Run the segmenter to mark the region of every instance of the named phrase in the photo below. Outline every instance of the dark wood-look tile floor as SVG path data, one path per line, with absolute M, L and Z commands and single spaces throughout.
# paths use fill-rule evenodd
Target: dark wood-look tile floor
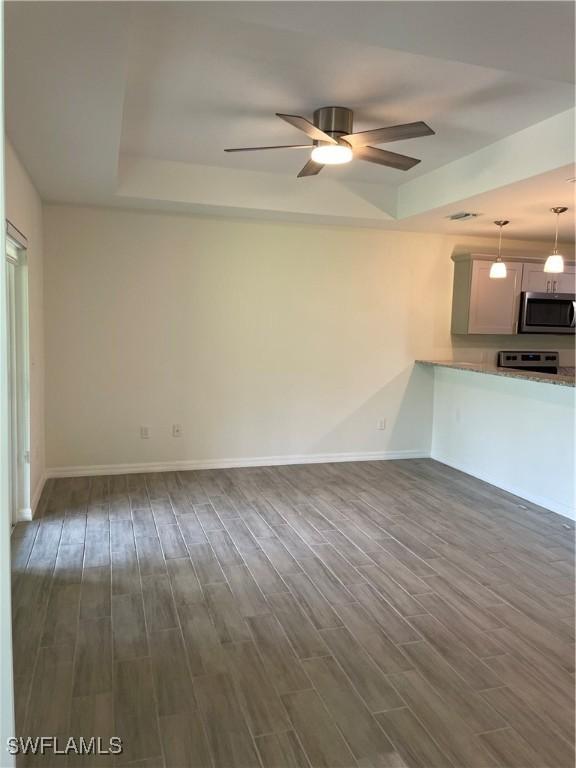
M 47 484 L 36 521 L 18 525 L 13 534 L 13 610 L 17 728 L 20 735 L 121 736 L 125 750 L 120 757 L 37 758 L 33 764 L 77 766 L 104 765 L 215 768 L 570 768 L 573 764 L 574 724 L 574 530 L 569 521 L 431 460 L 404 461 L 204 471 L 54 480 Z

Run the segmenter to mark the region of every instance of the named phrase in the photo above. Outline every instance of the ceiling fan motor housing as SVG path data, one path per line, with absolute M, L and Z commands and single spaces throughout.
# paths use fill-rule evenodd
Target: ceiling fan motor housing
M 353 131 L 353 111 L 347 108 L 334 106 L 320 108 L 315 111 L 313 117 L 314 125 L 321 130 L 335 139 L 339 139 L 343 135 L 351 134 Z M 314 141 L 314 144 L 323 143 Z

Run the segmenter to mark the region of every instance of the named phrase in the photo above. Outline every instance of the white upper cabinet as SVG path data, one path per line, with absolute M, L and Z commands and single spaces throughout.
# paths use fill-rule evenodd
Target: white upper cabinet
M 474 261 L 472 267 L 472 273 L 468 333 L 473 334 L 513 334 L 517 332 L 522 276 L 522 264 L 507 263 L 507 277 L 500 279 L 493 279 L 489 277 L 491 262 L 483 261 Z
M 510 335 L 518 333 L 519 312 L 522 292 L 551 293 L 576 293 L 576 266 L 567 264 L 563 273 L 558 274 L 544 273 L 544 262 L 517 262 L 504 259 L 507 267 L 507 277 L 502 279 L 490 279 L 489 274 L 494 257 L 481 254 L 454 259 L 454 274 L 451 330 L 453 334 L 479 334 Z
M 551 292 L 552 288 L 552 275 L 543 271 L 543 264 L 539 263 L 523 263 L 522 292 L 540 292 L 542 293 Z
M 522 291 L 527 292 L 554 293 L 574 293 L 576 289 L 575 285 L 576 281 L 576 267 L 572 266 L 566 266 L 563 273 L 555 274 L 544 272 L 543 263 L 532 263 L 528 262 L 523 264 Z
M 558 293 L 569 293 L 573 294 L 576 293 L 576 267 L 572 266 L 567 266 L 562 274 L 551 275 L 553 282 L 553 292 Z
M 452 314 L 452 334 L 495 334 L 508 335 L 517 333 L 521 290 L 522 290 L 522 263 L 507 263 L 507 277 L 502 279 L 491 279 L 489 275 L 492 260 L 473 258 L 469 260 L 460 260 L 455 262 Z

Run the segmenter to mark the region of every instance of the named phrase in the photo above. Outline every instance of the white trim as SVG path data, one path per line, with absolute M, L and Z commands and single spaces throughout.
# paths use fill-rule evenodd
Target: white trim
M 124 474 L 205 469 L 216 469 L 303 464 L 370 461 L 424 458 L 431 458 L 427 450 L 401 450 L 394 451 L 327 454 L 314 454 L 220 459 L 189 460 L 149 463 L 57 467 L 47 468 L 45 477 L 50 478 Z
M 13 224 L 6 218 L 6 236 L 12 240 L 16 244 L 18 248 L 26 250 L 28 249 L 28 240 L 26 236 Z
M 431 458 L 439 462 L 492 485 L 529 502 L 561 515 L 569 519 L 576 520 L 576 510 L 569 505 L 552 498 L 538 494 L 527 494 L 525 489 L 515 486 L 507 484 L 494 483 L 492 478 L 486 473 L 480 473 L 474 468 L 459 461 L 447 458 L 445 456 L 439 457 L 432 454 Z
M 9 334 L 8 351 L 10 356 L 9 371 L 9 395 L 10 419 L 9 424 L 10 464 L 10 491 L 13 523 L 26 519 L 27 510 L 31 510 L 30 493 L 30 406 L 29 402 L 30 372 L 29 349 L 29 304 L 27 252 L 19 240 L 10 239 L 6 242 L 7 262 L 10 267 L 7 271 L 8 289 L 8 330 Z M 14 252 L 9 253 L 13 246 Z
M 29 506 L 28 508 L 24 508 L 20 509 L 15 512 L 15 518 L 14 523 L 25 522 L 31 521 L 33 518 L 32 510 Z
M 38 482 L 35 490 L 31 500 L 30 513 L 30 519 L 32 519 L 35 513 L 43 490 L 48 477 L 46 473 L 43 473 Z

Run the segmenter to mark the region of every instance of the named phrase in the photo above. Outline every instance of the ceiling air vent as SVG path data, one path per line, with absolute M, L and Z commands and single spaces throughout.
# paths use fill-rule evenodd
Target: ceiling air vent
M 445 217 L 452 221 L 463 221 L 475 218 L 481 214 L 475 213 L 462 211 L 450 215 Z

